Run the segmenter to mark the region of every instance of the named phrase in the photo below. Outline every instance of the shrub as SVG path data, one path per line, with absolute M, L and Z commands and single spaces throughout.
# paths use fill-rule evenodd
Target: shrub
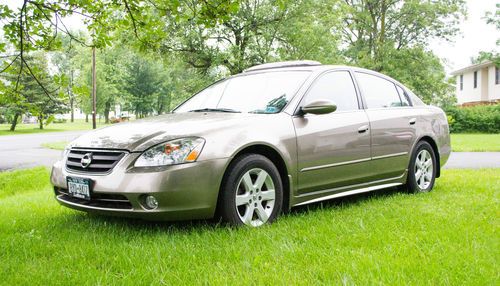
M 446 113 L 448 118 L 448 122 L 450 126 L 450 131 L 453 133 L 469 132 L 500 133 L 500 103 L 495 105 L 486 105 L 467 107 L 451 107 L 447 108 Z
M 119 123 L 121 122 L 120 118 L 117 118 L 114 117 L 110 118 L 110 123 L 112 124 Z
M 61 118 L 57 118 L 55 119 L 54 119 L 53 123 L 58 124 L 62 123 L 66 123 L 67 121 L 67 119 Z

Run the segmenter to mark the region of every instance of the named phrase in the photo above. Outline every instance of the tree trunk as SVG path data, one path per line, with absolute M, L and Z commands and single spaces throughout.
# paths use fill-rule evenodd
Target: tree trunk
M 158 96 L 157 109 L 157 113 L 158 115 L 162 114 L 163 110 L 164 110 L 164 106 L 163 101 L 161 96 Z
M 70 122 L 74 123 L 74 100 L 75 100 L 74 96 L 72 92 L 73 88 L 73 70 L 71 70 L 70 76 L 69 87 L 68 91 L 70 98 L 71 114 L 71 118 Z
M 74 120 L 74 99 L 72 95 L 70 97 L 70 103 L 71 113 L 71 117 L 70 122 L 72 122 L 73 124 Z
M 105 123 L 108 124 L 109 122 L 109 114 L 111 106 L 111 105 L 109 101 L 108 100 L 105 104 L 104 113 L 105 119 Z
M 10 131 L 15 131 L 16 125 L 17 127 L 17 122 L 19 118 L 20 114 L 18 113 L 17 112 L 14 116 L 14 118 L 12 122 L 10 127 Z
M 89 115 L 87 114 L 85 114 L 85 122 L 88 123 L 89 121 Z
M 41 114 L 38 116 L 39 124 L 39 129 L 43 130 L 43 114 Z

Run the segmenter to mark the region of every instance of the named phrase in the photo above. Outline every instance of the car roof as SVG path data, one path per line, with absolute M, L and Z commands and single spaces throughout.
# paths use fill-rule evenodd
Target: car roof
M 324 65 L 317 61 L 302 60 L 300 61 L 289 61 L 277 62 L 262 64 L 250 67 L 242 72 L 242 74 L 247 74 L 252 73 L 272 71 L 318 71 L 336 69 L 345 69 L 375 74 L 384 76 L 384 75 L 372 70 L 351 66 L 343 65 Z
M 404 88 L 405 89 L 409 90 L 407 87 L 398 81 L 391 77 L 376 71 L 358 67 L 343 65 L 326 65 L 316 61 L 304 60 L 299 61 L 288 61 L 269 63 L 253 66 L 245 70 L 240 74 L 234 76 L 250 74 L 267 72 L 286 71 L 308 71 L 320 73 L 330 70 L 351 70 L 355 72 L 360 72 L 374 75 L 388 80 Z

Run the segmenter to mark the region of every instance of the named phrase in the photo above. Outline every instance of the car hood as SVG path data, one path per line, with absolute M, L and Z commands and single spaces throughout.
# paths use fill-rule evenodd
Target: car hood
M 116 124 L 86 133 L 71 142 L 71 147 L 88 148 L 122 149 L 132 151 L 143 151 L 152 146 L 172 139 L 189 136 L 198 136 L 202 137 L 205 134 L 221 128 L 228 128 L 240 122 L 244 122 L 248 117 L 259 116 L 255 114 L 243 113 L 189 112 L 191 113 L 175 113 L 158 116 L 140 120 Z

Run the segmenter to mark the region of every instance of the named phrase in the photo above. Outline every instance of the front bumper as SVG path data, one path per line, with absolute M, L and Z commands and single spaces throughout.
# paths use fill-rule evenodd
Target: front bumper
M 140 154 L 130 153 L 119 162 L 110 173 L 105 175 L 68 171 L 65 167 L 65 161 L 57 161 L 52 168 L 51 179 L 57 200 L 60 204 L 73 209 L 100 214 L 154 220 L 178 220 L 210 218 L 214 216 L 219 190 L 223 175 L 229 159 L 216 159 L 163 167 L 149 168 L 134 168 L 133 163 Z M 92 201 L 76 199 L 67 195 L 67 176 L 91 179 L 93 183 L 91 195 Z M 159 206 L 153 210 L 149 210 L 143 206 L 144 195 L 152 195 L 157 199 Z

